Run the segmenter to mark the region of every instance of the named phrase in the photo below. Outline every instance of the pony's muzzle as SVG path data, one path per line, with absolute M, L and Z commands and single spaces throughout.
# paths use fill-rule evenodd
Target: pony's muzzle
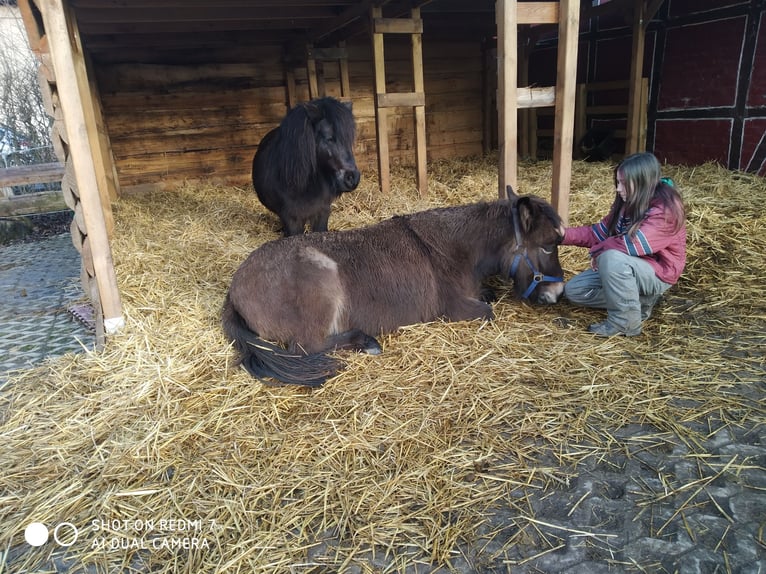
M 338 174 L 339 178 L 339 182 L 343 191 L 351 191 L 355 189 L 358 185 L 360 181 L 360 172 L 354 168 L 350 170 L 343 170 Z
M 564 291 L 564 282 L 554 282 L 552 283 L 543 283 L 537 286 L 537 299 L 538 303 L 547 304 L 555 304 L 560 298 Z

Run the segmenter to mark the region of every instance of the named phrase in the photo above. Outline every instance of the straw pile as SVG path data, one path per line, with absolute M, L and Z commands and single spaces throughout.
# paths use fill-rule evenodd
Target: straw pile
M 525 543 L 524 523 L 489 529 L 485 518 L 500 507 L 512 516 L 529 516 L 528 492 L 565 484 L 579 462 L 617 448 L 612 432 L 635 422 L 678 435 L 694 453 L 701 439 L 688 423 L 715 420 L 719 426 L 763 424 L 764 267 L 766 186 L 763 179 L 708 165 L 698 168 L 665 167 L 682 191 L 688 209 L 689 263 L 681 282 L 670 290 L 639 338 L 595 339 L 584 330 L 604 313 L 561 304 L 542 308 L 515 301 L 510 290 L 501 286 L 495 322 L 435 323 L 408 327 L 380 339 L 385 353 L 376 357 L 346 354 L 347 369 L 319 390 L 263 385 L 235 366 L 219 325 L 220 306 L 234 270 L 253 248 L 277 236 L 277 222 L 258 202 L 251 190 L 190 184 L 178 190 L 122 199 L 115 207 L 117 226 L 114 252 L 128 326 L 101 351 L 67 356 L 15 376 L 3 390 L 0 435 L 0 545 L 12 572 L 42 571 L 53 564 L 88 566 L 99 572 L 255 572 L 416 571 L 418 565 L 455 567 L 471 547 L 487 561 L 501 559 L 510 546 Z M 329 224 L 334 229 L 365 225 L 397 213 L 497 197 L 495 158 L 431 165 L 429 197 L 418 198 L 410 170 L 394 173 L 392 195 L 381 196 L 371 176 L 337 203 Z M 612 165 L 574 163 L 570 225 L 599 220 L 613 199 Z M 519 191 L 549 197 L 551 164 L 521 164 Z M 34 520 L 49 525 L 71 522 L 57 533 L 69 547 L 48 544 L 37 549 L 24 544 L 23 528 Z M 588 266 L 586 250 L 565 246 L 560 253 L 567 277 Z

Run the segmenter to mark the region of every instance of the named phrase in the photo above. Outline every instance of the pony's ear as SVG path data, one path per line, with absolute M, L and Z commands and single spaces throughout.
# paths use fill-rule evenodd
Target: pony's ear
M 304 107 L 305 111 L 309 119 L 312 123 L 318 122 L 322 117 L 322 111 L 318 105 L 312 101 L 304 103 Z
M 509 200 L 514 201 L 518 199 L 519 197 L 514 191 L 511 185 L 507 185 L 506 188 L 506 193 L 507 197 Z
M 516 204 L 519 215 L 520 224 L 524 233 L 528 233 L 531 229 L 534 218 L 534 207 L 530 198 L 528 197 L 517 197 Z

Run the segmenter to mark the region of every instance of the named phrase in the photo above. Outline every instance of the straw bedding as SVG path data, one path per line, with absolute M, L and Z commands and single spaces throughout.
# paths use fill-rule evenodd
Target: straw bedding
M 635 423 L 678 435 L 694 453 L 703 437 L 687 423 L 713 421 L 719 426 L 763 425 L 764 263 L 766 186 L 763 179 L 709 165 L 696 168 L 664 167 L 682 191 L 688 212 L 689 264 L 679 284 L 670 290 L 639 338 L 596 339 L 584 331 L 604 313 L 569 306 L 534 307 L 517 301 L 501 281 L 494 322 L 434 323 L 407 327 L 380 339 L 385 353 L 376 357 L 343 353 L 347 368 L 319 390 L 261 384 L 236 366 L 219 324 L 220 306 L 234 270 L 256 246 L 278 236 L 276 219 L 259 204 L 251 190 L 196 184 L 161 193 L 124 198 L 115 207 L 117 227 L 113 247 L 127 325 L 102 351 L 70 355 L 14 376 L 2 392 L 0 438 L 0 547 L 12 572 L 41 571 L 46 564 L 89 566 L 98 572 L 416 572 L 418 566 L 449 569 L 470 560 L 501 561 L 510 547 L 530 543 L 524 525 L 534 525 L 527 494 L 564 485 L 580 463 L 617 447 L 612 432 Z M 397 213 L 496 197 L 496 158 L 433 164 L 428 198 L 418 197 L 410 170 L 396 171 L 391 196 L 381 196 L 372 175 L 365 173 L 361 187 L 336 203 L 329 227 L 336 229 L 366 225 Z M 613 197 L 611 165 L 574 163 L 570 224 L 589 224 L 604 215 Z M 33 520 L 52 525 L 68 522 L 78 529 L 78 539 L 68 549 L 49 544 L 37 549 L 24 544 L 23 528 Z M 520 192 L 549 197 L 551 165 L 546 162 L 520 165 Z M 586 250 L 567 246 L 559 250 L 567 278 L 588 266 Z M 487 517 L 501 508 L 507 514 L 508 528 L 489 527 Z

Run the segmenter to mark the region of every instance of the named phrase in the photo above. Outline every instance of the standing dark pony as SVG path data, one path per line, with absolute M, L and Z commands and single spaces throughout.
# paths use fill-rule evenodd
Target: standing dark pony
M 563 275 L 557 252 L 561 220 L 550 204 L 534 196 L 516 197 L 509 188 L 509 200 L 440 208 L 392 218 L 365 228 L 284 238 L 266 243 L 254 251 L 235 273 L 222 310 L 223 331 L 240 352 L 243 366 L 255 377 L 271 377 L 287 383 L 317 386 L 338 370 L 339 362 L 324 353 L 337 349 L 353 349 L 377 355 L 382 349 L 374 337 L 402 326 L 442 318 L 453 321 L 493 318 L 493 308 L 482 299 L 482 280 L 499 272 L 512 278 L 519 297 L 553 304 L 563 292 Z
M 253 159 L 252 177 L 255 190 L 262 204 L 280 218 L 285 236 L 302 234 L 308 222 L 312 231 L 327 231 L 332 202 L 344 192 L 352 191 L 358 186 L 360 179 L 353 152 L 355 137 L 355 123 L 350 103 L 343 103 L 331 97 L 325 97 L 297 105 L 289 111 L 278 127 L 269 132 L 262 140 Z

